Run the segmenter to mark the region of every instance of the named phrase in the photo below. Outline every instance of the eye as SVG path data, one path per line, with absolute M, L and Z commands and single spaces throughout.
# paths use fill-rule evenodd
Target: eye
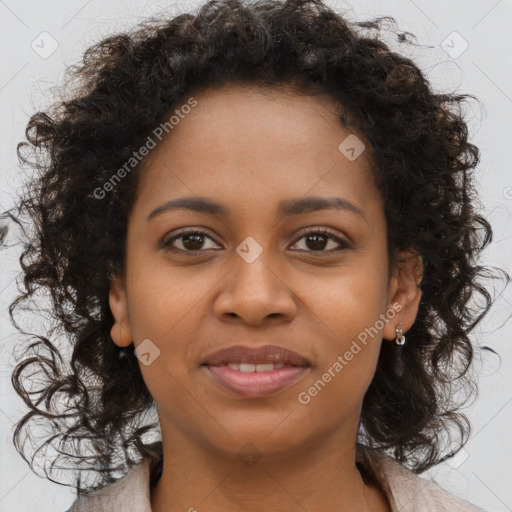
M 304 239 L 305 243 L 306 249 L 300 249 L 301 251 L 312 252 L 322 252 L 327 254 L 331 254 L 339 252 L 343 250 L 351 248 L 351 246 L 349 242 L 337 236 L 328 230 L 321 228 L 316 228 L 318 229 L 311 230 L 303 234 L 294 245 Z M 324 250 L 330 246 L 329 250 Z M 333 244 L 335 248 L 332 248 Z
M 217 250 L 222 247 L 210 236 L 206 232 L 195 229 L 190 229 L 180 232 L 174 236 L 163 241 L 159 246 L 173 252 L 192 253 L 205 252 L 209 250 Z M 304 240 L 305 244 L 305 248 L 299 248 L 299 251 L 324 253 L 325 254 L 333 254 L 352 247 L 350 243 L 331 232 L 323 228 L 306 231 L 293 245 L 297 245 L 300 241 Z
M 202 231 L 190 229 L 191 230 L 182 231 L 169 239 L 165 240 L 161 243 L 161 248 L 165 248 L 174 252 L 190 252 L 188 253 L 198 252 L 215 249 L 219 246 L 212 237 L 211 237 L 206 233 Z M 214 243 L 214 245 L 206 243 L 207 240 Z

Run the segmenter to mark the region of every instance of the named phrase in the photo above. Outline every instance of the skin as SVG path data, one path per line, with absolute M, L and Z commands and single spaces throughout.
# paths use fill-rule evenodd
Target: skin
M 112 278 L 109 300 L 115 323 L 111 332 L 113 341 L 120 347 L 150 339 L 161 352 L 150 365 L 139 365 L 148 388 L 158 405 L 164 452 L 163 475 L 151 493 L 153 512 L 195 510 L 200 512 L 365 510 L 364 495 L 370 512 L 391 510 L 382 490 L 365 486 L 355 465 L 355 445 L 363 397 L 373 377 L 382 343 L 394 343 L 395 327 L 401 322 L 405 334 L 415 321 L 420 299 L 421 264 L 413 251 L 403 252 L 403 263 L 393 263 L 391 275 L 388 271 L 384 202 L 372 179 L 366 152 L 351 162 L 337 147 L 351 132 L 339 124 L 335 101 L 326 96 L 303 96 L 286 89 L 257 89 L 233 84 L 194 95 L 198 103 L 147 158 L 137 198 L 129 219 L 125 275 Z M 250 346 L 274 344 L 288 348 L 311 360 L 313 365 L 304 378 L 291 387 L 265 398 L 241 398 L 215 384 L 200 365 L 206 356 L 217 349 L 239 344 Z M 298 395 L 312 386 L 363 331 L 399 302 L 401 309 L 306 406 L 298 401 Z M 363 216 L 348 210 L 327 209 L 287 216 L 276 215 L 280 201 L 306 196 L 342 197 L 361 209 Z M 188 196 L 202 196 L 232 209 L 230 218 L 184 210 L 169 211 L 146 221 L 150 212 L 168 200 Z M 159 247 L 159 242 L 177 234 L 187 226 L 207 232 L 203 245 L 177 238 L 172 245 L 182 253 Z M 340 247 L 336 240 L 327 237 L 319 250 L 305 234 L 323 226 L 352 246 L 329 256 L 324 252 Z M 258 241 L 263 253 L 248 264 L 235 250 L 248 235 Z M 251 466 L 237 454 L 249 442 L 260 458 Z

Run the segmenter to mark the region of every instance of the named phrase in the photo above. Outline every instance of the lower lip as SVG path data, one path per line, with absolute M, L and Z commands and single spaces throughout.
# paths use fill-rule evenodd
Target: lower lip
M 245 373 L 232 369 L 227 366 L 207 366 L 208 374 L 218 383 L 225 388 L 240 396 L 247 397 L 265 397 L 271 395 L 291 386 L 300 380 L 308 371 L 310 367 L 287 366 L 281 369 L 265 372 L 257 372 Z

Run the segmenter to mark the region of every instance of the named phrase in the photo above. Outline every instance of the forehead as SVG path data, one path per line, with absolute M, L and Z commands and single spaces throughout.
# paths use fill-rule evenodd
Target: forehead
M 196 106 L 181 115 L 178 122 L 146 159 L 139 191 L 141 200 L 157 197 L 164 200 L 183 195 L 215 196 L 229 202 L 237 199 L 267 208 L 269 201 L 279 202 L 284 196 L 295 197 L 310 193 L 314 195 L 331 193 L 335 189 L 351 200 L 362 203 L 379 199 L 373 181 L 367 156 L 368 145 L 362 136 L 343 126 L 339 120 L 340 110 L 334 99 L 326 95 L 304 95 L 287 88 L 270 88 L 230 85 L 219 88 L 206 90 L 194 95 Z M 356 157 L 346 150 L 354 147 L 356 151 Z

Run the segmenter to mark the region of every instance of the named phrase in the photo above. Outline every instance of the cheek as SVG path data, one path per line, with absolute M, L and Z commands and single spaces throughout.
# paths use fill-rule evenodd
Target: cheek
M 180 278 L 179 272 L 170 272 L 168 268 L 154 266 L 144 269 L 134 267 L 129 307 L 130 323 L 136 346 L 148 338 L 157 348 L 158 356 L 148 365 L 143 364 L 142 358 L 139 364 L 143 378 L 150 393 L 158 405 L 162 413 L 172 418 L 173 423 L 180 424 L 183 420 L 178 411 L 189 410 L 193 391 L 190 387 L 190 375 L 192 360 L 188 354 L 190 347 L 197 338 L 197 326 L 202 324 L 202 299 L 208 291 L 208 284 L 206 280 L 195 279 L 184 281 Z M 183 428 L 192 428 L 183 424 Z
M 128 305 L 130 320 L 130 325 L 136 341 L 149 338 L 159 345 L 164 346 L 171 340 L 180 340 L 184 331 L 192 324 L 197 325 L 197 315 L 201 312 L 203 305 L 202 301 L 218 280 L 217 272 L 191 272 L 189 268 L 172 267 L 165 257 L 152 255 L 152 258 L 133 258 L 133 264 L 129 269 L 127 283 L 127 293 L 130 299 Z
M 330 327 L 334 335 L 339 336 L 343 339 L 356 336 L 362 330 L 374 324 L 381 313 L 384 313 L 387 305 L 388 291 L 387 267 L 371 255 L 369 248 L 366 254 L 362 253 L 355 254 L 347 265 L 334 269 L 323 276 L 306 281 L 303 287 L 305 300 L 317 317 L 323 321 L 325 328 Z
M 311 321 L 317 325 L 311 333 L 319 347 L 318 356 L 319 364 L 311 378 L 312 384 L 319 379 L 328 384 L 322 392 L 324 400 L 350 401 L 355 404 L 362 396 L 370 383 L 374 373 L 381 345 L 383 324 L 382 315 L 386 313 L 387 299 L 387 268 L 369 250 L 367 254 L 358 254 L 357 261 L 338 269 L 327 278 L 306 284 L 303 290 L 307 290 L 303 301 L 312 312 Z

